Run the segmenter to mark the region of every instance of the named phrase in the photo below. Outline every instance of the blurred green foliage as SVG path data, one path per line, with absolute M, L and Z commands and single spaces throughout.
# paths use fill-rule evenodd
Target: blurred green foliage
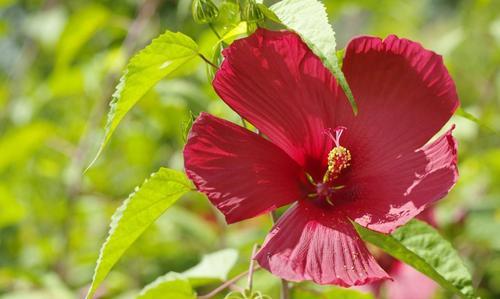
M 182 170 L 183 123 L 194 113 L 205 111 L 238 122 L 238 117 L 218 99 L 206 78 L 206 65 L 198 58 L 152 89 L 126 117 L 93 167 L 82 173 L 96 153 L 104 132 L 105 116 L 113 91 L 128 59 L 166 29 L 180 31 L 193 38 L 208 57 L 217 56 L 212 46 L 217 39 L 207 25 L 197 25 L 191 19 L 191 0 L 166 1 L 156 0 L 132 1 L 32 0 L 18 1 L 0 0 L 0 298 L 74 298 L 83 296 L 91 278 L 100 247 L 104 240 L 112 213 L 135 187 L 161 166 Z M 402 1 L 380 0 L 326 0 L 326 4 L 336 33 L 338 48 L 342 48 L 355 35 L 366 34 L 385 36 L 392 33 L 418 41 L 442 55 L 456 83 L 463 108 L 481 120 L 483 127 L 462 117 L 453 117 L 460 148 L 460 179 L 458 185 L 437 207 L 442 232 L 465 257 L 481 296 L 487 299 L 500 297 L 500 137 L 500 8 L 497 0 L 440 0 Z M 203 255 L 227 247 L 238 249 L 240 255 L 230 277 L 246 269 L 253 244 L 262 241 L 272 222 L 265 216 L 228 227 L 202 196 L 193 193 L 186 196 L 157 221 L 131 248 L 111 273 L 97 294 L 103 298 L 134 298 L 141 288 L 167 272 L 182 272 L 198 263 Z M 264 271 L 257 271 L 254 278 L 255 289 L 276 298 L 280 282 Z M 232 13 L 230 2 L 220 7 L 220 16 L 237 25 L 239 17 Z M 209 292 L 217 283 L 198 290 L 201 294 Z M 447 299 L 450 295 L 443 291 L 437 297 Z M 224 33 L 227 29 L 215 24 L 217 29 Z

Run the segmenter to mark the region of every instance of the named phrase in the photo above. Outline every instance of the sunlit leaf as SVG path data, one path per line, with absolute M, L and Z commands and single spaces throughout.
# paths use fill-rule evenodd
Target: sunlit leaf
M 231 43 L 236 39 L 240 37 L 246 36 L 249 32 L 248 31 L 248 26 L 247 22 L 243 21 L 236 26 L 230 30 L 222 36 L 221 41 L 226 42 L 224 43 L 229 44 Z
M 269 8 L 279 19 L 283 25 L 299 34 L 317 56 L 320 57 L 325 65 L 334 75 L 346 94 L 352 106 L 354 112 L 357 113 L 357 107 L 350 89 L 344 75 L 340 69 L 336 53 L 336 44 L 335 33 L 329 22 L 325 7 L 322 2 L 315 0 L 282 0 Z M 267 14 L 271 19 L 273 18 L 269 13 Z
M 64 68 L 70 64 L 81 47 L 101 28 L 105 25 L 111 13 L 104 7 L 96 4 L 93 4 L 77 11 L 70 19 L 65 27 L 57 45 L 56 56 L 56 69 Z
M 150 178 L 144 182 L 142 186 L 129 196 L 113 215 L 108 236 L 105 242 L 102 246 L 95 270 L 93 280 L 90 288 L 87 294 L 86 298 L 91 298 L 100 284 L 114 265 L 120 258 L 127 249 L 147 228 L 185 193 L 191 190 L 191 184 L 183 173 L 169 169 L 162 168 L 157 172 L 152 174 Z
M 226 249 L 214 253 L 208 254 L 204 256 L 199 264 L 188 270 L 182 273 L 184 276 L 190 280 L 193 285 L 198 285 L 202 284 L 216 280 L 226 280 L 229 272 L 235 264 L 237 260 L 238 256 L 238 252 L 233 249 Z
M 110 105 L 104 138 L 94 160 L 91 164 L 95 161 L 109 140 L 115 129 L 126 114 L 156 83 L 196 57 L 198 53 L 198 46 L 190 37 L 178 32 L 176 33 L 167 31 L 152 41 L 152 43 L 142 50 L 132 58 L 127 66 L 124 74 L 121 78 Z
M 183 275 L 172 272 L 158 278 L 153 282 L 145 287 L 141 292 L 136 298 L 139 299 L 151 299 L 164 298 L 187 299 L 195 299 L 196 295 L 189 282 Z
M 465 298 L 476 298 L 473 291 L 471 276 L 455 250 L 449 242 L 442 238 L 438 232 L 430 226 L 418 220 L 412 220 L 407 224 L 399 228 L 391 235 L 387 235 L 372 231 L 356 224 L 356 228 L 358 232 L 364 240 L 377 246 L 389 254 L 411 266 L 429 277 L 438 283 L 443 287 Z

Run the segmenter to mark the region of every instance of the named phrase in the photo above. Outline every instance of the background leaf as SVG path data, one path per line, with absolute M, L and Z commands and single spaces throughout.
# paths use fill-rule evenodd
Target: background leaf
M 178 32 L 176 33 L 167 31 L 152 41 L 152 43 L 142 50 L 132 58 L 127 66 L 124 74 L 121 78 L 110 105 L 104 138 L 94 160 L 91 164 L 96 160 L 118 125 L 129 110 L 161 79 L 176 71 L 177 69 L 190 61 L 198 55 L 198 46 L 190 37 Z
M 217 280 L 223 281 L 227 279 L 229 272 L 236 263 L 238 256 L 238 252 L 233 249 L 225 249 L 220 251 L 203 256 L 203 257 L 200 263 L 187 271 L 183 272 L 183 276 L 189 279 L 192 285 L 198 285 Z
M 191 190 L 191 184 L 183 173 L 169 169 L 162 168 L 157 172 L 152 174 L 150 178 L 144 182 L 142 186 L 129 196 L 113 215 L 109 233 L 107 238 L 101 249 L 91 286 L 86 297 L 91 299 L 97 288 L 114 265 L 133 242 L 160 216 L 185 193 Z
M 336 44 L 335 33 L 332 27 L 329 23 L 325 7 L 322 2 L 315 0 L 284 0 L 269 7 L 280 20 L 282 24 L 299 34 L 317 56 L 322 60 L 325 65 L 333 74 L 343 89 L 349 100 L 353 109 L 354 113 L 357 113 L 357 107 L 354 98 L 343 73 L 340 68 L 336 54 Z M 274 17 L 268 13 L 267 15 L 273 19 Z
M 412 220 L 407 224 L 399 228 L 391 235 L 387 235 L 372 231 L 357 224 L 355 224 L 357 230 L 363 239 L 379 247 L 387 253 L 411 266 L 431 278 L 445 288 L 456 293 L 464 298 L 475 298 L 473 289 L 471 276 L 453 247 L 449 242 L 442 238 L 438 232 L 430 226 L 418 220 Z
M 92 4 L 83 8 L 77 13 L 72 16 L 65 27 L 57 45 L 55 67 L 57 69 L 65 68 L 70 64 L 80 49 L 95 33 L 100 28 L 108 21 L 110 14 L 108 10 L 104 7 L 96 4 Z
M 189 282 L 183 275 L 176 273 L 172 272 L 158 278 L 153 282 L 144 288 L 141 292 L 136 298 L 139 299 L 151 299 L 164 298 L 187 299 L 195 299 L 196 295 Z

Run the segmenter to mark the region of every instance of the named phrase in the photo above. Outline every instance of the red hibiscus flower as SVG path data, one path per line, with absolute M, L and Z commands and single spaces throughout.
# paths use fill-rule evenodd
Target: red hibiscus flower
M 202 113 L 193 125 L 184 152 L 186 173 L 194 183 L 225 216 L 228 224 L 257 216 L 285 205 L 292 204 L 286 213 L 278 220 L 256 257 L 260 265 L 279 277 L 293 281 L 311 280 L 319 284 L 360 285 L 389 277 L 368 251 L 353 227 L 352 221 L 376 231 L 389 233 L 415 216 L 429 204 L 445 196 L 458 179 L 456 144 L 450 131 L 432 142 L 427 143 L 447 122 L 459 104 L 453 82 L 444 66 L 440 56 L 411 41 L 390 36 L 384 40 L 373 37 L 360 37 L 351 41 L 347 47 L 343 64 L 343 71 L 357 102 L 359 113 L 355 116 L 345 95 L 331 73 L 296 34 L 259 29 L 254 35 L 234 42 L 224 53 L 225 59 L 215 77 L 213 85 L 218 94 L 232 109 L 259 129 L 263 137 L 233 123 Z

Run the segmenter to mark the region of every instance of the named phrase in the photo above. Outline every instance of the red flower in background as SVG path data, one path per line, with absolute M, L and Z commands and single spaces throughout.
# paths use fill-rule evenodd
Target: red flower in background
M 257 216 L 288 204 L 293 204 L 275 225 L 256 257 L 260 265 L 276 275 L 291 281 L 312 280 L 318 284 L 360 285 L 389 277 L 366 248 L 353 227 L 351 220 L 373 230 L 389 233 L 421 212 L 425 207 L 446 195 L 457 180 L 456 145 L 450 130 L 433 142 L 426 144 L 447 122 L 459 105 L 454 84 L 443 64 L 441 57 L 408 40 L 391 36 L 383 40 L 372 37 L 360 37 L 351 41 L 347 47 L 343 65 L 343 71 L 357 102 L 359 113 L 355 117 L 344 93 L 330 72 L 295 33 L 259 30 L 250 37 L 236 41 L 224 53 L 225 59 L 213 82 L 215 90 L 230 107 L 256 127 L 266 138 L 232 123 L 204 113 L 195 121 L 184 151 L 186 173 L 195 184 L 225 216 L 228 224 Z

